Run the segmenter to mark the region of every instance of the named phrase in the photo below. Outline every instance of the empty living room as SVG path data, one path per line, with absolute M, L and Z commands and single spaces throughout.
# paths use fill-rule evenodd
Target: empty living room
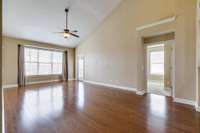
M 56 0 L 1 0 L 0 30 L 1 32 L 0 47 L 0 96 L 1 102 L 0 133 L 122 133 L 200 133 L 200 0 Z

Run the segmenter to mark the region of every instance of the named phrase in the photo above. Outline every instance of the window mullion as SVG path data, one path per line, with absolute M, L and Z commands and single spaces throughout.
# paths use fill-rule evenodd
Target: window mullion
M 37 49 L 37 75 L 39 75 L 39 49 Z
M 53 74 L 53 50 L 51 53 L 51 74 Z

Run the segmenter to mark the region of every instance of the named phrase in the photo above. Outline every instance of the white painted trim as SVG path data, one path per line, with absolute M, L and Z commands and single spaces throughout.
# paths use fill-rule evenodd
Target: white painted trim
M 75 81 L 77 79 L 68 79 L 68 81 Z
M 197 108 L 196 106 L 196 111 L 199 112 L 200 112 L 200 106 L 198 106 Z
M 143 96 L 146 92 L 143 90 L 141 91 L 137 90 L 136 93 L 138 95 Z
M 198 102 L 196 102 L 195 109 L 197 112 L 200 112 L 200 105 L 199 107 Z
M 1 113 L 2 117 L 2 133 L 5 133 L 5 112 L 4 99 L 4 92 L 2 87 L 2 96 L 1 94 L 2 100 L 2 104 L 1 102 L 2 106 L 2 115 Z
M 97 85 L 108 87 L 119 89 L 124 90 L 132 91 L 136 92 L 137 89 L 135 88 L 128 87 L 116 85 L 104 83 L 92 81 L 84 80 L 84 82 Z
M 19 86 L 16 84 L 12 84 L 10 85 L 3 85 L 2 88 L 4 89 L 11 88 L 15 88 Z
M 191 100 L 184 99 L 178 98 L 174 98 L 173 101 L 177 103 L 180 103 L 194 106 L 196 105 L 196 102 Z
M 84 81 L 85 77 L 85 56 L 83 55 L 78 55 L 77 57 L 77 61 L 76 62 L 77 66 L 76 70 L 77 70 L 76 76 L 79 81 Z M 84 79 L 79 79 L 79 60 L 82 59 L 83 59 L 83 77 L 82 78 Z
M 170 23 L 175 21 L 176 20 L 176 16 L 172 16 L 174 17 L 167 18 L 153 23 L 142 26 L 136 28 L 136 31 L 139 31 L 149 28 L 160 25 Z

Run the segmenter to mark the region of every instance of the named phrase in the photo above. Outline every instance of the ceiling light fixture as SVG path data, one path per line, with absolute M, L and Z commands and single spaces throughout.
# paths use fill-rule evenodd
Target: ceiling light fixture
M 69 30 L 68 25 L 68 14 L 69 10 L 67 9 L 65 9 L 66 15 L 66 27 L 63 32 L 55 32 L 58 33 L 63 34 L 64 38 L 70 38 L 68 37 L 73 36 L 79 38 L 79 36 L 75 34 L 75 33 L 79 32 L 76 30 L 72 30 L 74 31 Z

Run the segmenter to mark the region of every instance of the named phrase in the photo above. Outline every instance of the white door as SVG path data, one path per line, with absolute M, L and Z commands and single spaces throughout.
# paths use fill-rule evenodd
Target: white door
M 84 57 L 79 57 L 78 60 L 78 79 L 79 81 L 83 81 L 84 79 Z

